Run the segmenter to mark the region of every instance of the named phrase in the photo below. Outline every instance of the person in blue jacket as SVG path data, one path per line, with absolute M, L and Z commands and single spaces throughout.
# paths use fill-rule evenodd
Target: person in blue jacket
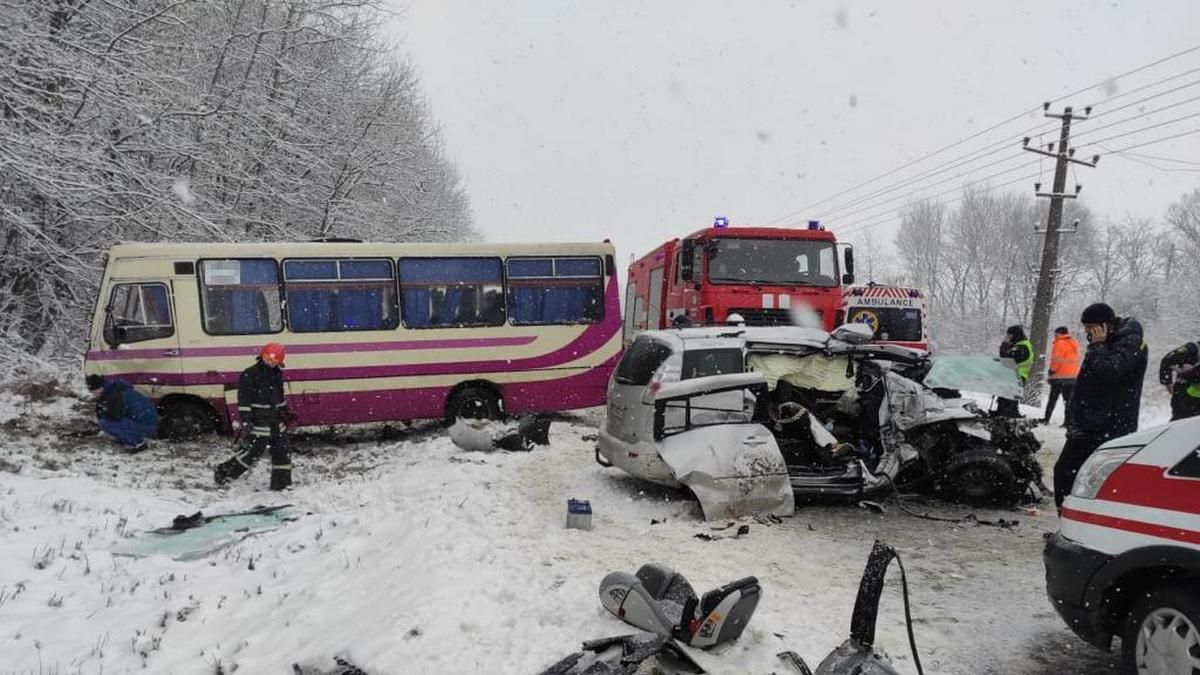
M 88 375 L 86 382 L 96 404 L 97 421 L 100 429 L 128 448 L 132 452 L 139 452 L 147 448 L 147 441 L 157 435 L 159 417 L 153 402 L 133 389 L 128 383 L 116 379 L 108 380 L 98 375 Z

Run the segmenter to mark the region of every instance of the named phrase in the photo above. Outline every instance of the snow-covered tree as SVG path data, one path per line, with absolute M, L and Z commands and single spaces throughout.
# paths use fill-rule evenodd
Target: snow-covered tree
M 456 171 L 443 156 L 433 119 L 422 99 L 415 73 L 377 38 L 384 15 L 379 0 L 119 0 L 30 0 L 0 3 L 0 159 L 0 338 L 34 352 L 80 338 L 94 295 L 104 249 L 119 240 L 278 240 L 337 237 L 389 240 L 452 240 L 470 236 L 470 210 Z

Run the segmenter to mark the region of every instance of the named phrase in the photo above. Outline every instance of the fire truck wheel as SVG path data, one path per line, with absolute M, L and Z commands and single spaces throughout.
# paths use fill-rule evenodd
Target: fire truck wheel
M 1159 585 L 1148 590 L 1134 605 L 1122 628 L 1122 672 L 1135 673 L 1190 673 L 1200 671 L 1200 594 L 1193 588 L 1182 583 Z

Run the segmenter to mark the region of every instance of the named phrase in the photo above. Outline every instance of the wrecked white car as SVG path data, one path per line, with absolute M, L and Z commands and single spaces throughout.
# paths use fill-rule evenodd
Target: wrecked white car
M 1040 498 L 1041 469 L 1034 456 L 1039 446 L 1028 421 L 990 416 L 959 391 L 1010 396 L 1021 388 L 1014 372 L 993 361 L 968 357 L 929 358 L 925 353 L 890 345 L 867 344 L 861 327 L 843 326 L 833 333 L 797 327 L 759 328 L 709 328 L 643 332 L 630 346 L 610 381 L 607 419 L 598 437 L 597 461 L 667 486 L 685 485 L 696 493 L 709 519 L 751 508 L 743 494 L 752 494 L 764 504 L 787 500 L 769 463 L 751 465 L 736 459 L 747 456 L 750 441 L 765 455 L 779 451 L 794 495 L 856 497 L 878 491 L 915 487 L 970 503 L 1011 503 L 1026 497 Z

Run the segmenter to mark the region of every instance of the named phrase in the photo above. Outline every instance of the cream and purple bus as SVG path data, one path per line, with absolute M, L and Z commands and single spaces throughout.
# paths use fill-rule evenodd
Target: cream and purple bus
M 263 344 L 276 341 L 286 346 L 285 392 L 297 426 L 312 426 L 557 411 L 603 405 L 609 376 L 621 352 L 621 322 L 613 246 L 609 243 L 520 244 L 315 242 L 311 243 L 127 243 L 110 248 L 92 323 L 84 371 L 125 380 L 157 402 L 163 417 L 162 436 L 181 436 L 213 429 L 230 430 L 236 421 L 235 390 L 239 371 L 251 365 Z

